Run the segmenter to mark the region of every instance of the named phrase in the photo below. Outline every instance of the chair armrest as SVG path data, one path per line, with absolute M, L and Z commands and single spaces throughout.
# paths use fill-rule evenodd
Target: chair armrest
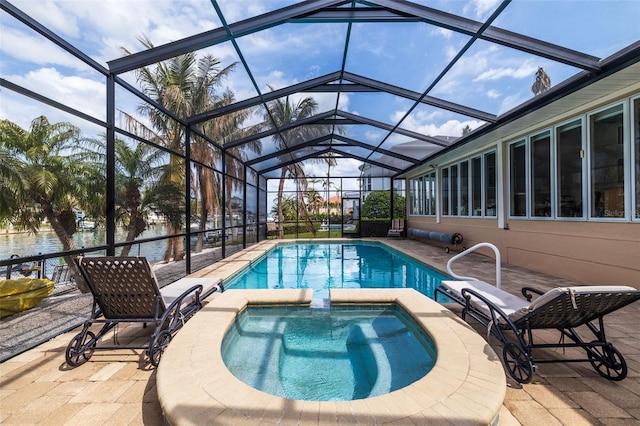
M 478 292 L 468 288 L 463 288 L 461 292 L 466 301 L 465 310 L 472 310 L 481 314 L 484 315 L 482 311 L 474 307 L 473 308 L 472 296 L 482 301 L 489 309 L 492 323 L 497 325 L 500 324 L 507 324 L 517 335 L 518 328 L 504 311 L 483 295 Z
M 197 307 L 197 310 L 201 308 L 200 294 L 201 294 L 203 290 L 203 286 L 200 284 L 193 286 L 185 291 L 174 300 L 171 303 L 167 308 L 165 314 L 170 312 L 174 310 L 176 306 L 180 308 L 178 309 L 181 311 L 186 308 Z M 193 293 L 194 299 L 190 302 L 185 304 L 185 306 L 182 306 L 185 298 Z
M 531 302 L 533 297 L 533 295 L 529 293 L 534 293 L 538 295 L 541 295 L 545 293 L 545 292 L 535 288 L 531 287 L 523 287 L 521 290 L 522 295 L 526 298 L 527 301 Z

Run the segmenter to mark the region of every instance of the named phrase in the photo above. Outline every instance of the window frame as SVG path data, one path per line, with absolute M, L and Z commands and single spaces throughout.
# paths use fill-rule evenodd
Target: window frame
M 497 199 L 497 180 L 498 176 L 495 174 L 497 170 L 497 147 L 491 147 L 490 149 L 474 154 L 447 165 L 440 168 L 440 183 L 441 193 L 436 195 L 440 201 L 440 215 L 444 217 L 479 218 L 497 219 L 497 205 L 501 203 Z M 479 159 L 480 161 L 480 215 L 471 214 L 473 206 L 473 174 L 472 176 L 473 161 Z M 489 184 L 487 155 L 494 155 L 494 162 L 493 166 L 494 180 L 493 195 L 496 200 L 496 205 L 492 206 L 493 214 L 488 214 L 488 190 L 487 185 Z M 467 188 L 467 201 L 463 206 L 462 177 L 461 172 L 464 163 L 466 164 L 467 172 L 466 184 Z M 454 195 L 456 197 L 457 211 L 452 211 Z M 456 170 L 457 178 L 455 183 L 452 178 L 452 170 Z M 454 183 L 456 186 L 456 191 L 452 191 Z M 462 208 L 465 208 L 465 213 L 461 213 Z M 445 209 L 448 205 L 448 210 L 445 214 Z
M 530 196 L 531 192 L 530 187 L 530 164 L 529 137 L 523 137 L 507 144 L 507 150 L 508 180 L 507 189 L 508 198 L 507 207 L 507 215 L 509 219 L 515 219 L 530 218 Z M 514 149 L 521 147 L 524 151 L 523 165 L 525 169 L 521 172 L 524 176 L 524 192 L 515 193 L 513 160 L 514 162 Z M 515 195 L 520 195 L 524 202 L 524 213 L 521 215 L 514 214 L 515 204 L 514 199 Z
M 587 160 L 586 164 L 587 180 L 585 187 L 587 198 L 586 220 L 597 222 L 621 222 L 630 221 L 631 211 L 631 199 L 630 186 L 626 183 L 631 181 L 630 165 L 632 161 L 624 161 L 631 158 L 628 152 L 630 136 L 629 98 L 624 99 L 624 100 L 608 104 L 604 106 L 586 113 L 584 121 L 586 134 L 586 154 Z M 591 121 L 593 117 L 608 110 L 621 106 L 622 140 L 622 168 L 623 183 L 622 193 L 624 198 L 623 205 L 623 216 L 594 216 L 593 184 L 594 180 L 592 161 L 593 157 L 592 146 L 592 142 L 593 138 Z
M 587 213 L 586 204 L 588 188 L 586 183 L 588 178 L 586 150 L 586 134 L 585 115 L 579 115 L 571 118 L 553 126 L 552 141 L 553 166 L 552 185 L 555 195 L 552 202 L 553 206 L 553 219 L 560 221 L 587 221 Z M 561 193 L 560 169 L 558 165 L 560 158 L 558 152 L 559 146 L 558 131 L 562 128 L 575 123 L 580 127 L 580 144 L 581 166 L 580 174 L 581 178 L 580 187 L 581 198 L 580 202 L 582 206 L 581 216 L 561 216 L 560 213 L 562 207 L 562 203 L 560 199 Z
M 554 183 L 554 161 L 555 157 L 554 152 L 553 128 L 547 128 L 533 134 L 528 137 L 529 162 L 529 173 L 528 177 L 530 190 L 528 195 L 529 207 L 529 216 L 531 219 L 546 220 L 552 220 L 554 217 L 554 202 L 555 198 Z M 546 133 L 549 140 L 548 145 L 548 166 L 549 216 L 540 215 L 536 215 L 535 207 L 537 199 L 537 191 L 535 181 L 535 149 L 534 144 L 538 137 L 542 136 Z
M 498 162 L 498 152 L 495 148 L 482 153 L 482 167 L 483 175 L 482 179 L 483 183 L 482 192 L 483 217 L 490 218 L 498 218 L 498 206 L 503 204 L 504 201 L 498 200 L 498 181 L 501 177 L 498 174 L 499 167 Z M 490 183 L 489 174 L 490 176 L 489 166 L 486 158 L 492 154 L 494 163 L 493 165 L 494 171 L 493 169 L 494 188 L 493 193 L 495 200 L 493 207 L 489 207 L 489 203 L 487 198 L 488 190 Z M 493 214 L 489 214 L 490 209 L 494 210 Z

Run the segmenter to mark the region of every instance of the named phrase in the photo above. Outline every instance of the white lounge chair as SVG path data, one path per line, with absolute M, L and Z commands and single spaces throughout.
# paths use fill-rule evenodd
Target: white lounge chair
M 522 288 L 523 298 L 511 294 L 483 281 L 443 281 L 435 291 L 435 300 L 441 294 L 462 305 L 462 319 L 470 316 L 486 327 L 489 334 L 499 339 L 503 346 L 503 360 L 510 375 L 519 383 L 530 383 L 537 368 L 536 363 L 555 362 L 589 362 L 600 375 L 610 380 L 623 380 L 627 374 L 627 365 L 622 355 L 606 338 L 603 317 L 612 312 L 640 299 L 640 291 L 628 286 L 584 286 L 555 288 L 546 292 L 529 287 Z M 532 349 L 549 348 L 577 348 L 585 349 L 586 358 L 575 359 L 561 358 L 542 359 L 534 358 Z M 562 336 L 558 343 L 535 343 L 533 329 L 558 329 Z M 586 343 L 575 329 L 584 324 L 596 338 Z
M 399 237 L 403 236 L 404 232 L 404 219 L 394 219 L 393 218 L 391 227 L 388 232 L 388 237 Z

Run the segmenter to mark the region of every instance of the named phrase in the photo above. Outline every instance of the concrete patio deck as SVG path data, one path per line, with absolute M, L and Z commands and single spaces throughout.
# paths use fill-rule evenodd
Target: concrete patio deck
M 65 347 L 77 331 L 73 330 L 12 358 L 0 364 L 0 423 L 8 425 L 38 424 L 43 425 L 128 425 L 163 425 L 163 420 L 155 386 L 156 374 L 141 351 L 125 350 L 96 352 L 86 364 L 74 369 L 65 366 Z M 532 384 L 520 385 L 509 379 L 500 424 L 511 425 L 640 425 L 640 303 L 635 303 L 605 317 L 608 337 L 625 357 L 629 370 L 628 377 L 620 382 L 609 381 L 599 376 L 588 363 L 572 364 L 542 364 Z M 503 265 L 502 274 L 503 288 L 515 294 L 525 285 L 547 289 L 577 283 Z M 411 240 L 395 239 L 386 243 L 441 270 L 455 253 L 445 253 L 443 249 Z M 249 263 L 250 258 L 274 242 L 269 240 L 197 272 L 194 276 L 214 275 L 223 278 Z M 494 282 L 495 272 L 493 259 L 472 254 L 457 262 L 454 270 L 461 275 L 474 276 L 489 282 Z M 118 338 L 121 343 L 135 339 L 147 340 L 150 331 L 139 326 L 118 328 Z M 300 424 L 323 424 L 317 418 L 300 420 Z M 613 277 L 609 284 L 638 286 L 638 283 L 619 283 Z M 275 424 L 265 420 L 262 424 Z

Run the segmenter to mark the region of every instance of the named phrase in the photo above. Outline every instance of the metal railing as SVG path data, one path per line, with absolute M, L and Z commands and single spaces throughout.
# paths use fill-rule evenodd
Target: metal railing
M 470 253 L 475 251 L 480 248 L 486 247 L 490 248 L 494 251 L 495 255 L 496 265 L 496 287 L 499 288 L 501 287 L 501 257 L 499 249 L 493 244 L 484 242 L 485 243 L 479 243 L 456 255 L 451 258 L 447 263 L 447 270 L 450 276 L 459 280 L 470 281 L 480 281 L 474 277 L 470 277 L 460 276 L 454 273 L 451 268 L 452 263 L 458 259 Z

